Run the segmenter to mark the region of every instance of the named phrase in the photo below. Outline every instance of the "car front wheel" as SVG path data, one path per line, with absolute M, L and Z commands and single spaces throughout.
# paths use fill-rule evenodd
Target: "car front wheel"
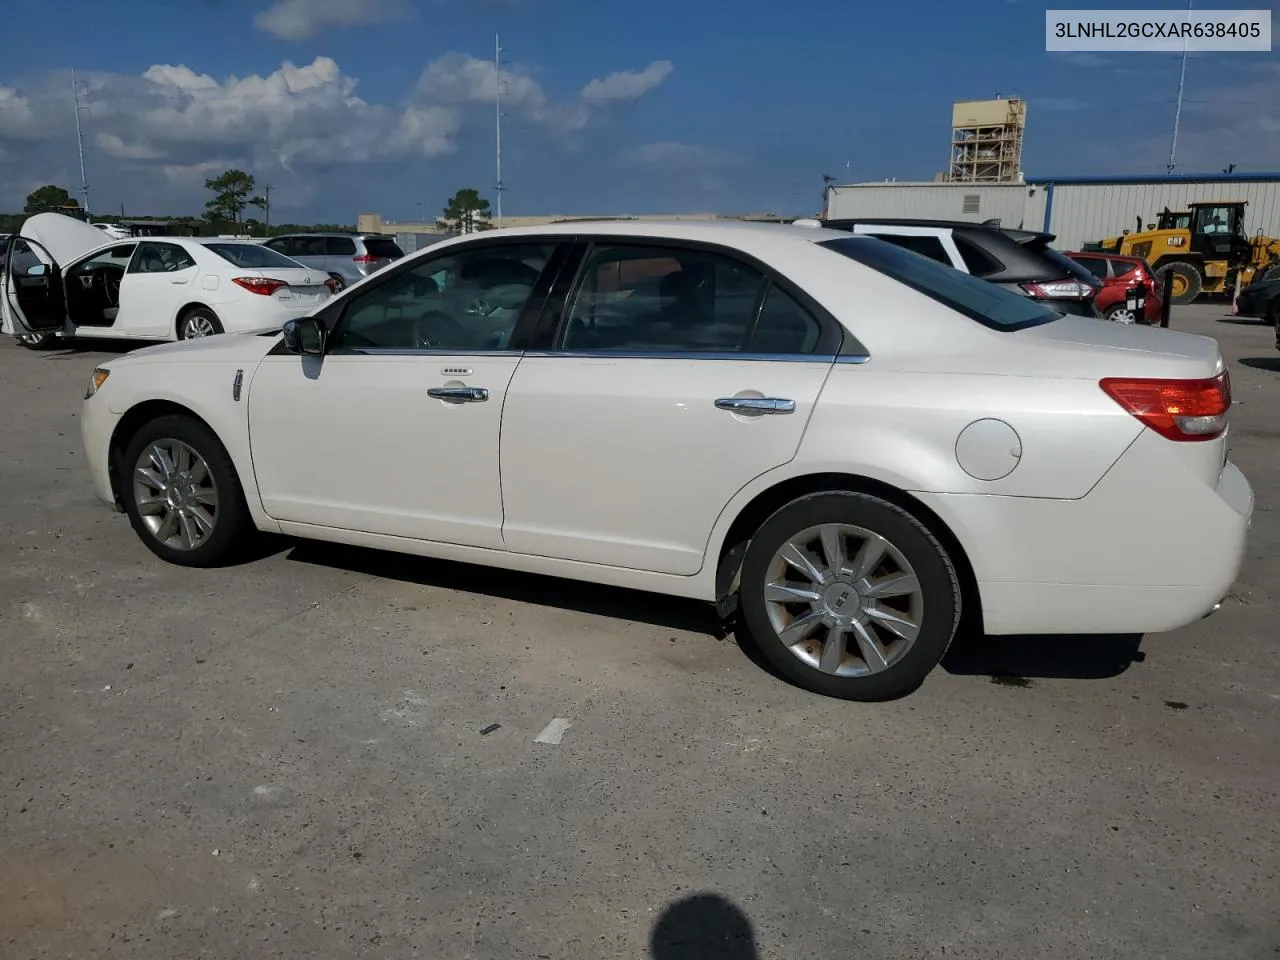
M 944 655 L 959 625 L 962 595 L 955 568 L 945 548 L 923 524 L 897 505 L 865 493 L 831 492 L 803 496 L 780 509 L 762 524 L 747 548 L 740 579 L 740 605 L 745 626 L 763 654 L 783 676 L 812 691 L 849 700 L 882 700 L 904 695 L 919 686 Z
M 244 540 L 251 526 L 240 482 L 228 453 L 212 432 L 195 418 L 170 414 L 152 421 L 140 429 L 125 449 L 118 465 L 121 498 L 134 530 L 153 553 L 171 563 L 196 567 L 215 566 L 228 560 Z

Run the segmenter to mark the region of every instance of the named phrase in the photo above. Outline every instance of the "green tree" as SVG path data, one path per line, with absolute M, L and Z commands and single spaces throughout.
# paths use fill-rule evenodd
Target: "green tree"
M 216 195 L 205 204 L 206 218 L 212 222 L 219 221 L 230 221 L 238 226 L 244 211 L 249 204 L 256 187 L 255 179 L 250 175 L 238 169 L 225 170 L 219 177 L 206 180 L 206 188 Z
M 65 188 L 54 185 L 46 185 L 38 188 L 27 197 L 24 208 L 24 213 L 31 215 L 46 212 L 57 212 L 64 211 L 70 208 L 79 209 L 79 204 L 69 193 Z
M 449 201 L 443 211 L 443 221 L 449 229 L 461 233 L 470 233 L 489 228 L 487 220 L 490 208 L 490 202 L 479 195 L 478 191 L 472 188 L 466 188 L 458 191 Z

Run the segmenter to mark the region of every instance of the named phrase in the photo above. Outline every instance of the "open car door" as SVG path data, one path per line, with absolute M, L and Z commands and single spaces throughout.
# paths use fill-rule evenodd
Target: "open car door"
M 66 320 L 65 297 L 60 269 L 50 253 L 39 242 L 16 235 L 11 240 L 8 257 L 5 265 L 4 286 L 5 296 L 0 308 L 4 310 L 7 322 L 4 327 L 16 336 L 34 336 L 62 330 Z

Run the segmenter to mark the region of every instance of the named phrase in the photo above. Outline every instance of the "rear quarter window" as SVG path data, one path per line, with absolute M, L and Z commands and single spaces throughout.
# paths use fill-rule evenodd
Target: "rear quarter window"
M 364 246 L 369 254 L 380 258 L 391 259 L 399 259 L 403 257 L 404 253 L 395 241 L 388 237 L 365 237 Z
M 1062 316 L 1029 298 L 1011 292 L 997 285 L 905 251 L 898 247 L 869 238 L 850 237 L 824 241 L 820 245 L 873 269 L 989 328 L 1001 331 L 1014 331 L 1055 321 Z
M 301 264 L 263 245 L 243 243 L 207 243 L 206 249 L 228 262 L 240 267 L 249 268 L 301 268 Z

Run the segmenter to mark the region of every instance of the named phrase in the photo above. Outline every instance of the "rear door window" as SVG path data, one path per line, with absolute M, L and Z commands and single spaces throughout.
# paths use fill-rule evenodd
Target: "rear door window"
M 326 255 L 331 256 L 345 256 L 349 257 L 356 255 L 356 248 L 354 240 L 348 237 L 329 237 L 325 239 Z
M 1029 298 L 1011 292 L 998 285 L 949 268 L 922 257 L 914 256 L 891 244 L 850 237 L 824 241 L 820 245 L 869 267 L 992 329 L 1003 331 L 1014 331 L 1059 320 L 1061 315 Z
M 1096 257 L 1087 257 L 1081 256 L 1069 258 L 1085 268 L 1096 277 L 1105 279 L 1108 275 L 1108 261 L 1102 258 Z

